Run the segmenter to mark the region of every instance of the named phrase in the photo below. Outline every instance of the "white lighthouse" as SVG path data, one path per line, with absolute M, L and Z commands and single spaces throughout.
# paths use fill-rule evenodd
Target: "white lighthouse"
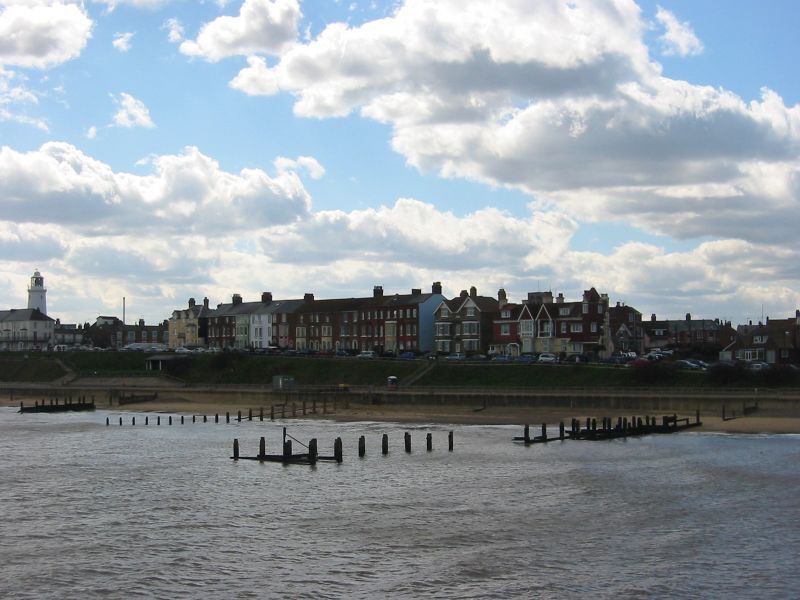
M 31 278 L 28 290 L 28 309 L 38 309 L 42 314 L 46 315 L 46 290 L 44 286 L 44 279 L 40 272 L 37 270 Z

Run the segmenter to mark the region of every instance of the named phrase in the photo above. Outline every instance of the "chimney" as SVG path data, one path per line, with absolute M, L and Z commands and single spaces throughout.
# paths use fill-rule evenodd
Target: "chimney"
M 382 286 L 374 286 L 373 291 L 373 297 L 375 298 L 379 298 L 383 296 L 383 290 Z
M 411 293 L 412 296 L 418 296 L 422 293 L 420 288 L 412 288 Z
M 691 321 L 691 315 L 690 313 L 686 313 L 685 318 L 686 321 Z
M 144 327 L 145 326 L 145 322 L 144 319 L 139 319 L 139 325 L 140 327 Z
M 560 303 L 558 304 L 564 303 L 564 297 L 563 293 L 559 293 L 556 299 L 556 303 Z
M 261 296 L 261 302 L 265 304 L 268 304 L 272 302 L 272 293 L 270 292 L 263 292 Z
M 477 297 L 477 290 L 475 286 L 471 286 L 473 287 L 470 287 L 469 294 L 471 298 L 473 298 Z
M 657 320 L 656 315 L 657 314 L 653 313 L 651 315 L 651 322 L 656 322 Z
M 467 290 L 461 290 L 460 294 L 460 298 L 466 298 L 468 297 L 468 293 Z
M 506 291 L 502 288 L 498 290 L 497 298 L 498 296 L 498 307 L 501 308 L 507 304 L 507 296 Z
M 442 287 L 441 282 L 436 282 L 432 283 L 431 292 L 433 294 L 437 294 L 441 295 L 442 293 Z
M 619 307 L 617 308 L 621 307 L 621 302 L 619 301 L 616 302 L 616 307 Z
M 232 304 L 234 305 L 238 305 L 242 303 L 242 296 L 237 293 L 232 295 Z
M 196 306 L 196 302 L 194 298 L 189 298 L 188 303 L 189 308 L 193 308 Z
M 314 302 L 314 294 L 312 293 L 308 293 L 304 294 L 304 302 Z
M 205 309 L 208 309 L 209 307 L 209 299 L 206 297 L 204 297 L 203 301 L 203 305 Z

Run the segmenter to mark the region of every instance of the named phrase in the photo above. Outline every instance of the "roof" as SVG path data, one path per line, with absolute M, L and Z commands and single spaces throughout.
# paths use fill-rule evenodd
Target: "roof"
M 56 320 L 41 312 L 39 309 L 33 308 L 27 308 L 25 309 L 10 309 L 6 311 L 0 311 L 0 321 L 5 322 L 21 322 L 36 321 L 53 322 Z

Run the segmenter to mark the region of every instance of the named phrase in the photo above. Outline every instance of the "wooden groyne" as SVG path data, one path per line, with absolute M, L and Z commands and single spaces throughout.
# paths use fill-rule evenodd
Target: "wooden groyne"
M 527 445 L 554 441 L 577 440 L 599 441 L 654 434 L 670 434 L 702 426 L 698 409 L 693 422 L 689 417 L 680 418 L 676 415 L 666 415 L 659 418 L 647 416 L 643 417 L 632 416 L 630 420 L 626 417 L 618 417 L 616 421 L 609 417 L 601 417 L 599 427 L 597 418 L 587 418 L 584 427 L 578 419 L 572 418 L 569 430 L 565 428 L 564 422 L 560 422 L 558 436 L 548 436 L 546 423 L 541 425 L 541 435 L 531 437 L 529 424 L 524 426 L 523 436 L 514 437 L 513 440 Z
M 24 402 L 20 402 L 20 406 L 19 413 L 54 413 L 80 411 L 92 411 L 96 409 L 94 398 L 89 401 L 84 398 L 80 398 L 74 402 L 71 397 L 66 397 L 61 403 L 58 398 L 50 399 L 49 403 L 44 400 L 35 402 L 33 406 L 25 406 Z
M 120 406 L 137 403 L 152 402 L 158 399 L 158 392 L 151 394 L 131 394 L 127 396 L 123 395 L 119 396 L 118 401 L 118 405 Z
M 281 454 L 268 454 L 266 448 L 266 438 L 261 436 L 258 454 L 251 456 L 243 456 L 240 452 L 239 439 L 233 439 L 233 453 L 230 458 L 235 461 L 242 460 L 249 460 L 261 462 L 273 462 L 285 464 L 302 464 L 313 465 L 321 461 L 335 462 L 339 464 L 343 463 L 343 446 L 341 437 L 337 437 L 334 441 L 333 455 L 323 456 L 318 453 L 318 443 L 316 438 L 311 439 L 307 445 L 289 435 L 284 426 L 282 449 Z M 366 454 L 366 438 L 362 434 L 358 441 L 358 458 L 364 458 Z M 389 452 L 388 435 L 383 433 L 381 441 L 381 453 L 386 456 Z M 411 432 L 404 432 L 404 448 L 406 453 L 411 453 Z M 429 431 L 426 435 L 426 452 L 433 452 L 433 436 Z M 448 432 L 448 451 L 452 452 L 454 445 L 453 430 Z M 293 441 L 305 447 L 306 452 L 293 453 Z

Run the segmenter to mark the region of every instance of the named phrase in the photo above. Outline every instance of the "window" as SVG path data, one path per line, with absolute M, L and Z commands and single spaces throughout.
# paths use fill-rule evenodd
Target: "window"
M 503 310 L 501 313 L 501 318 L 510 318 L 510 311 L 508 310 Z
M 527 335 L 531 335 L 533 332 L 533 322 L 528 320 L 520 321 L 520 330 L 521 334 Z
M 592 322 L 590 326 L 591 332 L 593 333 L 597 333 L 598 331 L 598 323 L 594 322 Z
M 583 324 L 581 323 L 572 323 L 570 327 L 570 332 L 573 333 L 579 333 L 583 332 Z
M 561 322 L 560 327 L 560 332 L 562 333 L 566 333 L 567 329 L 567 323 L 565 322 Z
M 440 310 L 440 316 L 443 318 L 449 318 L 449 309 L 446 307 L 442 307 Z
M 569 316 L 570 312 L 570 308 L 568 307 L 562 307 L 560 308 L 559 309 L 559 316 Z
M 583 303 L 582 306 L 582 313 L 584 314 L 588 314 L 589 310 L 589 304 L 587 303 Z
M 332 330 L 333 330 L 332 326 L 327 325 L 323 325 L 325 326 L 322 326 L 322 336 L 325 337 L 331 337 L 332 335 Z
M 542 321 L 539 326 L 540 336 L 545 337 L 550 337 L 552 334 L 552 321 Z
M 474 317 L 475 315 L 475 308 L 471 306 L 466 308 L 466 315 L 469 317 Z
M 465 322 L 462 329 L 463 335 L 467 336 L 468 335 L 478 335 L 479 331 L 479 324 L 476 322 Z
M 753 339 L 753 343 L 758 344 L 762 344 L 766 343 L 767 337 L 768 336 L 754 336 Z
M 602 314 L 603 312 L 603 306 L 602 304 L 598 304 L 598 311 L 597 309 L 598 314 Z
M 628 317 L 628 321 L 632 323 L 634 322 L 634 315 L 633 313 L 629 313 Z
M 501 324 L 500 333 L 503 336 L 509 336 L 510 334 L 510 325 L 508 324 Z

